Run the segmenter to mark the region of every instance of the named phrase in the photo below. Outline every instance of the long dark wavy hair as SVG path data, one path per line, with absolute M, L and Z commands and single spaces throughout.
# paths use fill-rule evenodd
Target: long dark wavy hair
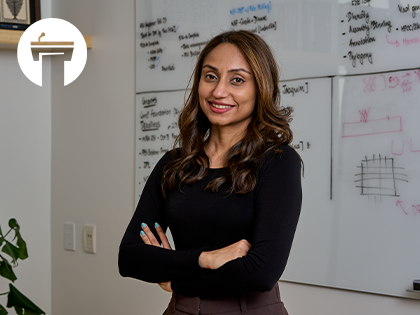
M 293 137 L 289 124 L 292 119 L 292 109 L 288 107 L 280 107 L 279 74 L 277 63 L 269 46 L 260 36 L 245 30 L 224 32 L 210 40 L 200 54 L 189 84 L 193 81 L 191 91 L 186 101 L 178 121 L 180 132 L 174 144 L 174 149 L 172 153 L 172 160 L 165 165 L 162 178 L 162 191 L 165 198 L 167 192 L 177 186 L 181 189 L 183 185 L 193 184 L 205 177 L 208 171 L 210 163 L 204 149 L 209 139 L 211 124 L 201 109 L 199 102 L 199 85 L 204 59 L 215 47 L 223 43 L 229 43 L 235 45 L 243 54 L 251 68 L 255 78 L 257 89 L 256 101 L 252 119 L 248 126 L 246 134 L 243 139 L 236 143 L 227 153 L 223 175 L 211 181 L 206 188 L 216 193 L 223 183 L 230 183 L 229 193 L 246 194 L 253 190 L 257 181 L 256 173 L 257 167 L 262 157 L 267 151 L 274 149 L 277 153 L 281 153 L 279 146 L 283 144 L 290 144 Z

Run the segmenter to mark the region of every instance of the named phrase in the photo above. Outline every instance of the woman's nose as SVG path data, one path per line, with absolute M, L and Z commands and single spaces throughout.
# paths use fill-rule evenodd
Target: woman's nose
M 221 80 L 219 81 L 218 81 L 213 91 L 213 95 L 217 98 L 223 98 L 228 96 L 230 92 L 229 91 L 229 85 L 222 80 Z

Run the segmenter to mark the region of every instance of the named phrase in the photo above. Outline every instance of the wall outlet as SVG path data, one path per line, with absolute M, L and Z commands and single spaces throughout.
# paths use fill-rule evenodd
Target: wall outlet
M 94 225 L 85 225 L 83 229 L 83 240 L 84 248 L 85 252 L 90 253 L 96 253 L 96 226 Z
M 64 248 L 65 250 L 76 251 L 75 240 L 75 223 L 67 222 L 64 225 Z

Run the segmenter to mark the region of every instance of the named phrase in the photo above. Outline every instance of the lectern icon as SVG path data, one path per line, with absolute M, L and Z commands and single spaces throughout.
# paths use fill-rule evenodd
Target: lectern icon
M 34 61 L 40 61 L 42 64 L 42 57 L 46 55 L 65 55 L 60 60 L 65 61 L 71 61 L 73 54 L 74 42 L 41 42 L 41 37 L 46 36 L 43 31 L 38 38 L 38 42 L 31 42 L 31 48 L 32 56 Z M 63 62 L 62 66 L 64 69 L 64 62 Z
M 43 33 L 38 37 L 38 42 L 31 42 L 31 50 L 34 61 L 42 60 L 42 55 L 65 55 L 65 61 L 71 61 L 73 53 L 74 46 L 74 42 L 41 42 L 41 37 L 45 36 L 45 32 L 41 32 Z
M 75 80 L 82 72 L 86 63 L 87 55 L 87 49 L 86 42 L 83 36 L 75 26 L 68 22 L 60 19 L 51 18 L 38 21 L 30 26 L 22 35 L 19 42 L 17 54 L 19 65 L 22 71 L 27 78 L 37 85 L 42 86 L 43 78 L 48 82 L 50 77 L 52 86 L 61 85 L 60 81 L 66 86 Z M 44 56 L 51 56 L 48 59 Z

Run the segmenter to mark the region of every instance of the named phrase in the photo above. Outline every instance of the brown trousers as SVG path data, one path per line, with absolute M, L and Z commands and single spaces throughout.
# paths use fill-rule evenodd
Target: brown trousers
M 288 315 L 288 314 L 280 298 L 278 283 L 276 283 L 272 290 L 265 292 L 257 292 L 247 293 L 237 297 L 210 299 L 207 298 L 203 299 L 196 297 L 187 297 L 173 293 L 171 300 L 166 310 L 163 315 L 182 315 L 186 314 L 197 315 L 216 314 L 231 315 L 239 315 L 243 314 L 252 315 Z

